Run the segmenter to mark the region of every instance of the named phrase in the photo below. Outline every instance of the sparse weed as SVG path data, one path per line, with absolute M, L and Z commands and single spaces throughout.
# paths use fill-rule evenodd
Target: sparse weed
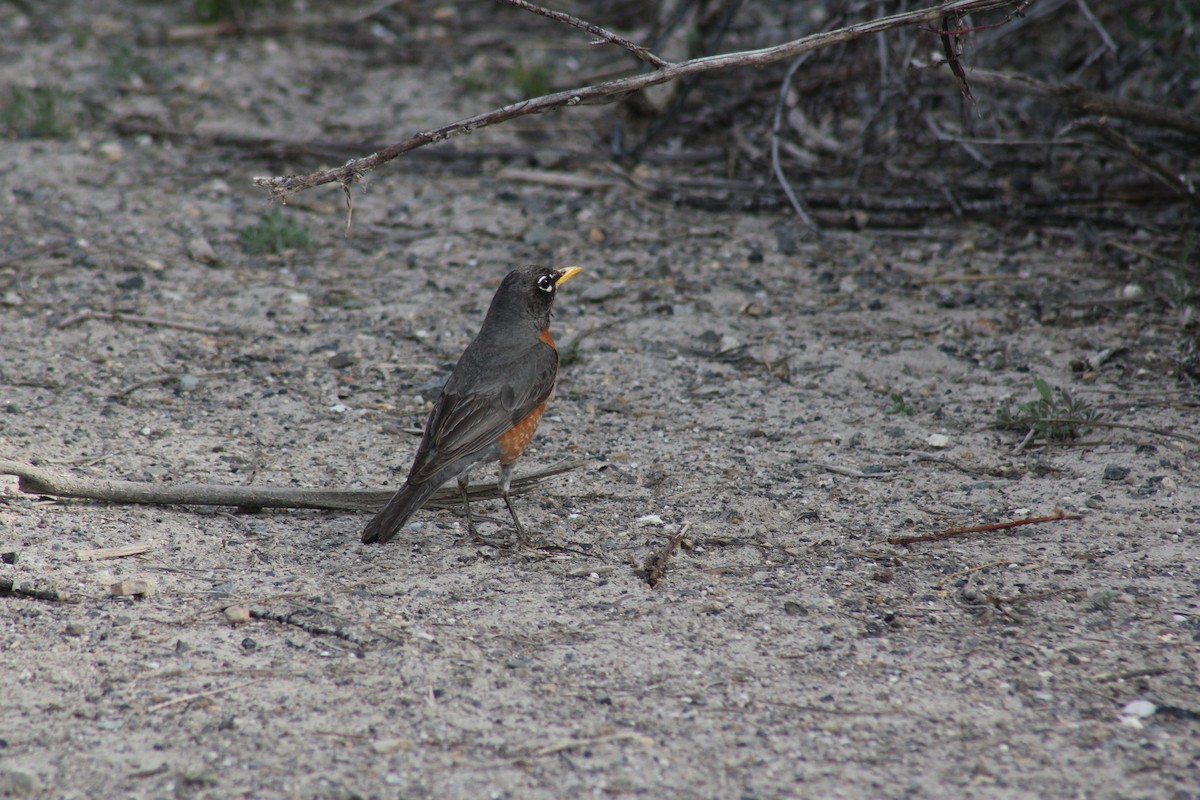
M 885 410 L 885 414 L 890 415 L 914 416 L 915 408 L 911 402 L 906 401 L 903 394 L 897 391 L 893 391 L 889 393 L 890 404 Z
M 1175 308 L 1183 308 L 1196 302 L 1198 287 L 1192 281 L 1196 268 L 1191 262 L 1194 254 L 1195 236 L 1194 231 L 1188 231 L 1185 236 L 1181 253 L 1170 277 L 1171 283 L 1169 294 L 1170 301 Z
M 260 217 L 260 223 L 240 229 L 239 235 L 244 251 L 251 254 L 279 253 L 291 249 L 306 249 L 312 246 L 312 241 L 306 228 L 288 221 L 280 209 L 273 209 Z
M 18 88 L 13 89 L 0 111 L 0 125 L 8 134 L 17 138 L 34 138 L 59 139 L 71 137 L 75 130 L 75 124 L 72 97 L 68 92 L 58 87 L 35 87 L 30 89 Z
M 168 75 L 166 69 L 144 56 L 137 53 L 129 46 L 123 44 L 111 54 L 105 76 L 109 80 L 117 83 L 128 84 L 144 83 L 158 85 L 166 82 Z
M 1076 400 L 1064 389 L 1057 389 L 1057 400 L 1054 391 L 1044 379 L 1038 377 L 1033 381 L 1038 398 L 1014 406 L 1011 400 L 1006 400 L 997 410 L 994 426 L 1002 430 L 1008 430 L 1024 433 L 1030 440 L 1061 441 L 1076 439 L 1088 429 L 1088 423 L 1099 418 L 1099 413 L 1084 401 Z
M 513 84 L 525 100 L 548 94 L 550 85 L 550 72 L 549 67 L 542 63 L 525 64 L 518 55 L 514 60 L 511 77 Z

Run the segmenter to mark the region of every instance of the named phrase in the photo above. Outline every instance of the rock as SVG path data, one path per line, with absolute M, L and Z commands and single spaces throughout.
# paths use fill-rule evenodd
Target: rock
M 927 445 L 933 448 L 942 449 L 948 447 L 950 444 L 950 439 L 945 434 L 935 433 L 928 436 L 926 440 Z
M 248 622 L 251 618 L 250 609 L 244 606 L 231 606 L 224 609 L 224 614 L 227 621 L 231 624 L 236 625 Z
M 189 240 L 186 245 L 187 252 L 192 259 L 199 263 L 206 264 L 214 264 L 218 262 L 218 259 L 214 249 L 207 239 L 202 236 L 196 236 Z
M 136 291 L 145 287 L 145 279 L 143 275 L 139 274 L 136 274 L 126 279 L 116 283 L 116 287 L 123 290 L 132 291 Z
M 0 768 L 0 798 L 23 798 L 36 796 L 42 794 L 42 786 L 38 778 L 31 773 L 13 768 Z
M 1143 720 L 1154 715 L 1159 708 L 1152 702 L 1139 698 L 1125 704 L 1122 708 L 1120 718 L 1120 724 L 1139 730 L 1144 727 Z
M 156 590 L 156 586 L 153 581 L 146 579 L 128 579 L 109 585 L 109 592 L 114 596 L 137 596 L 145 598 L 152 596 Z
M 329 357 L 327 361 L 328 366 L 333 369 L 343 369 L 357 363 L 358 359 L 354 354 L 346 351 L 340 351 Z
M 1130 468 L 1113 464 L 1105 466 L 1103 473 L 1103 479 L 1107 481 L 1120 481 L 1125 479 L 1130 473 Z

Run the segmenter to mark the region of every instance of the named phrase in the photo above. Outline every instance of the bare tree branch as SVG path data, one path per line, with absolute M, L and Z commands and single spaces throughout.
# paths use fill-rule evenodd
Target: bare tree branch
M 544 8 L 522 0 L 498 0 L 498 1 L 566 24 L 585 31 L 597 37 L 603 41 L 618 45 L 631 53 L 641 60 L 659 69 L 666 67 L 670 64 L 646 48 L 596 25 L 564 13 Z
M 770 147 L 772 167 L 778 181 L 794 210 L 804 225 L 812 231 L 818 230 L 814 221 L 807 211 L 785 175 L 779 156 L 779 143 L 783 112 L 793 75 L 807 58 L 805 53 L 793 61 L 786 74 L 782 84 L 774 114 Z
M 565 106 L 575 106 L 608 97 L 627 94 L 694 74 L 752 66 L 761 66 L 793 58 L 810 51 L 848 42 L 894 29 L 936 21 L 948 15 L 959 15 L 1011 7 L 1024 7 L 1024 0 L 950 0 L 937 6 L 901 13 L 808 36 L 768 48 L 717 55 L 669 64 L 655 71 L 546 95 L 512 104 L 431 130 L 420 132 L 402 141 L 390 145 L 371 155 L 350 161 L 340 167 L 299 176 L 255 177 L 254 183 L 269 190 L 274 198 L 281 198 L 289 193 L 333 182 L 348 186 L 365 173 L 409 151 L 478 129 L 527 115 Z
M 345 510 L 374 510 L 383 505 L 395 493 L 395 489 L 320 489 L 266 485 L 238 486 L 211 484 L 176 484 L 87 478 L 44 469 L 22 462 L 0 458 L 0 474 L 18 475 L 20 492 L 66 498 L 78 498 L 120 503 L 160 505 L 214 505 L 250 508 L 307 508 Z M 548 467 L 513 480 L 509 494 L 523 494 L 532 490 L 549 477 L 579 468 L 587 463 L 586 459 L 566 459 Z M 458 507 L 462 502 L 457 486 L 436 492 L 426 507 Z M 473 484 L 467 491 L 472 500 L 494 499 L 501 496 L 495 484 Z

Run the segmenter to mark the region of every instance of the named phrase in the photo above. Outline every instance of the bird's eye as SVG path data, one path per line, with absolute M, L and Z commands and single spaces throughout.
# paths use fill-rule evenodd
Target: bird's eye
M 555 288 L 555 283 L 553 277 L 549 275 L 544 275 L 537 280 L 537 285 L 542 291 L 549 292 L 553 292 Z

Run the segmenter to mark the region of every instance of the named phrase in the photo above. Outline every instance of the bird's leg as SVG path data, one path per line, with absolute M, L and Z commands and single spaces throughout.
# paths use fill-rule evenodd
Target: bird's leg
M 457 483 L 462 501 L 467 523 L 468 532 L 473 537 L 478 538 L 478 533 L 475 527 L 469 501 L 467 489 L 469 484 L 469 471 L 460 475 L 457 480 Z
M 513 463 L 500 466 L 498 485 L 505 503 L 513 519 L 519 544 L 526 547 L 531 546 L 524 529 L 517 515 L 509 494 L 509 489 L 513 468 Z

